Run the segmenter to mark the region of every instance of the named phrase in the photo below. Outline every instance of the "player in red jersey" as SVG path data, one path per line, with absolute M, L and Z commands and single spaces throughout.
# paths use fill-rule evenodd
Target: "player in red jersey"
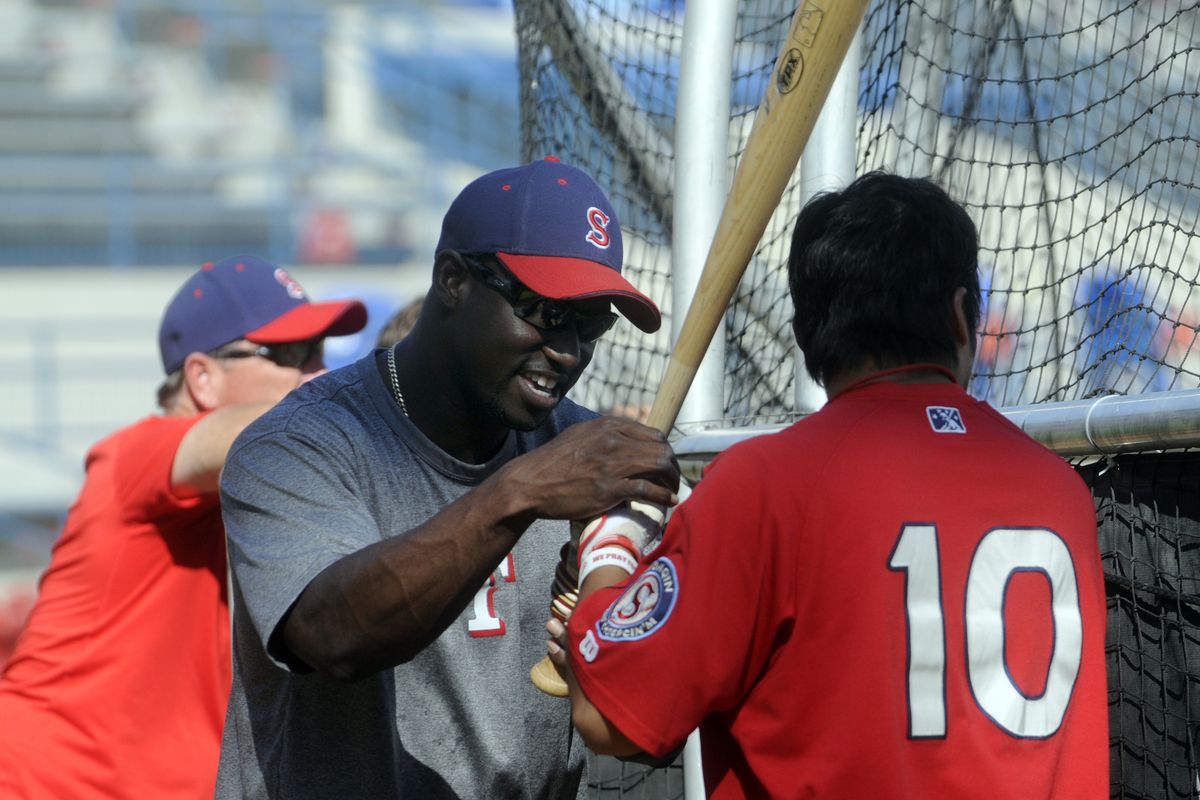
M 157 394 L 162 414 L 145 417 L 111 434 L 88 450 L 86 477 L 39 583 L 38 599 L 0 678 L 0 798 L 7 800 L 119 800 L 190 800 L 213 797 L 223 723 L 232 680 L 225 537 L 217 488 L 227 449 L 243 428 L 291 390 L 324 370 L 321 345 L 325 336 L 352 333 L 366 325 L 366 308 L 356 299 L 313 304 L 288 271 L 249 255 L 207 264 L 186 280 L 164 311 L 158 338 L 165 379 Z
M 931 182 L 873 173 L 806 205 L 796 224 L 789 264 L 795 333 L 809 369 L 832 398 L 823 409 L 777 434 L 747 440 L 716 458 L 691 496 L 671 517 L 661 543 L 629 575 L 614 565 L 591 569 L 566 633 L 552 620 L 551 655 L 568 676 L 575 723 L 592 749 L 606 754 L 666 756 L 698 725 L 710 798 L 1098 798 L 1107 796 L 1108 754 L 1104 648 L 1105 602 L 1092 500 L 1073 469 L 967 393 L 980 306 L 976 230 L 964 210 Z

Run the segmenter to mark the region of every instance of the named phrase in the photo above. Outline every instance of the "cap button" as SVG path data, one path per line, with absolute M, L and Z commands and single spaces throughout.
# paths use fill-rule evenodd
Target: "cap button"
M 561 162 L 559 158 L 553 155 L 548 155 L 544 157 L 545 162 L 546 161 L 558 163 Z

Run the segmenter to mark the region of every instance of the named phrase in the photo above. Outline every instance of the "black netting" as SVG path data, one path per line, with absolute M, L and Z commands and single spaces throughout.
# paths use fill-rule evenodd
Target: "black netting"
M 972 392 L 998 406 L 1200 386 L 1199 301 L 1200 253 L 1192 224 L 1200 205 L 1196 187 L 1200 143 L 1195 132 L 1200 80 L 1197 2 L 1116 3 L 888 1 L 872 3 L 864 22 L 859 94 L 858 172 L 879 168 L 935 178 L 966 206 L 980 229 L 985 312 Z M 613 196 L 625 231 L 629 275 L 671 314 L 669 280 L 675 95 L 683 24 L 683 4 L 648 0 L 519 0 L 517 9 L 522 94 L 522 141 L 527 159 L 553 153 L 592 172 Z M 725 325 L 728 374 L 724 404 L 730 418 L 782 413 L 792 410 L 791 333 L 783 270 L 789 231 L 801 198 L 793 179 L 736 295 Z M 742 2 L 730 85 L 733 170 L 795 3 Z M 580 398 L 602 409 L 638 407 L 650 402 L 666 362 L 667 336 L 642 337 L 626 325 L 602 345 Z
M 1200 453 L 1123 456 L 1079 469 L 1095 495 L 1108 601 L 1107 657 L 1109 690 L 1112 796 L 1123 798 L 1191 798 L 1197 795 L 1196 737 L 1200 720 Z
M 972 391 L 997 406 L 1194 387 L 1200 382 L 1194 220 L 1198 206 L 1196 112 L 1200 58 L 1196 3 L 1034 3 L 1006 2 L 879 4 L 868 13 L 861 91 L 860 169 L 883 167 L 909 174 L 931 175 L 965 204 L 980 229 L 986 308 Z
M 668 767 L 656 769 L 634 763 L 624 762 L 614 758 L 598 756 L 589 753 L 589 800 L 683 800 L 684 794 L 682 755 Z

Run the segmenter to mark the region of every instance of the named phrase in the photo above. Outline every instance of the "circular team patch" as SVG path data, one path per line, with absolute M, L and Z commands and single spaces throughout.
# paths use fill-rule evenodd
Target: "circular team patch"
M 657 559 L 635 580 L 609 608 L 597 623 L 596 628 L 601 639 L 617 642 L 638 640 L 654 633 L 670 616 L 679 589 L 675 566 L 666 556 Z

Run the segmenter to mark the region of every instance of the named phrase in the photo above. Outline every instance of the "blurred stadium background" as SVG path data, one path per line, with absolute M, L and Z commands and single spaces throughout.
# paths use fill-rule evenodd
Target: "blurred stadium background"
M 471 177 L 519 159 L 519 123 L 515 36 L 511 4 L 497 0 L 347 4 L 304 0 L 3 0 L 0 5 L 0 661 L 24 612 L 58 526 L 79 485 L 85 448 L 107 432 L 155 409 L 157 316 L 177 284 L 202 262 L 242 252 L 260 253 L 292 268 L 314 297 L 357 295 L 368 301 L 373 324 L 364 334 L 330 342 L 330 363 L 345 363 L 370 347 L 378 325 L 424 286 L 445 205 Z

